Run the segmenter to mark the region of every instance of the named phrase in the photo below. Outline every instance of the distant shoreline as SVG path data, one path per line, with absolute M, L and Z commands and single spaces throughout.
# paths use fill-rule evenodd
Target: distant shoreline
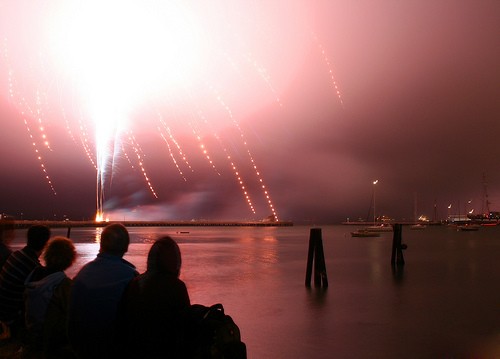
M 120 223 L 128 227 L 198 227 L 202 226 L 219 227 L 240 227 L 244 226 L 253 227 L 284 227 L 293 226 L 293 222 L 289 221 L 206 221 L 104 221 L 100 222 L 92 221 L 59 221 L 37 220 L 16 220 L 15 223 L 16 228 L 27 228 L 33 225 L 45 225 L 52 228 L 60 228 L 99 227 L 104 227 L 113 223 Z
M 421 224 L 428 225 L 441 225 L 444 223 L 442 222 L 424 222 L 406 221 L 402 221 L 380 222 L 358 221 L 345 221 L 340 223 L 343 225 L 358 225 L 369 226 L 385 224 L 386 225 L 392 225 L 396 223 L 398 224 L 407 225 Z

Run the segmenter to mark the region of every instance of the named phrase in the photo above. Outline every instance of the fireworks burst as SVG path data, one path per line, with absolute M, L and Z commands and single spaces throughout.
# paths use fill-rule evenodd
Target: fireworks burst
M 124 159 L 132 167 L 138 169 L 152 197 L 159 197 L 148 171 L 151 166 L 135 133 L 148 129 L 165 144 L 164 149 L 180 176 L 188 183 L 190 174 L 196 170 L 190 163 L 189 158 L 196 155 L 204 158 L 216 176 L 228 169 L 232 172 L 250 211 L 256 213 L 255 198 L 262 197 L 273 218 L 278 221 L 278 215 L 267 187 L 239 122 L 260 106 L 286 106 L 280 97 L 280 92 L 290 74 L 268 69 L 277 65 L 267 60 L 285 49 L 298 51 L 295 45 L 284 40 L 296 31 L 296 17 L 306 14 L 301 3 L 278 2 L 266 8 L 251 6 L 244 11 L 221 2 L 110 0 L 72 0 L 16 5 L 0 5 L 2 40 L 0 68 L 7 71 L 0 74 L 6 85 L 2 91 L 19 111 L 45 179 L 55 196 L 57 187 L 50 175 L 42 151 L 49 156 L 52 150 L 46 124 L 63 126 L 69 136 L 82 150 L 97 173 L 97 220 L 104 220 L 105 188 L 109 185 L 118 162 Z M 235 154 L 219 131 L 230 126 L 237 132 L 245 161 L 237 162 Z M 295 9 L 279 37 L 273 34 L 276 19 L 281 17 L 283 9 Z M 188 153 L 177 136 L 190 132 L 198 146 L 198 154 Z M 317 42 L 328 68 L 336 94 L 341 102 L 340 92 L 331 72 L 331 64 L 326 52 Z M 213 155 L 216 151 L 223 153 L 227 163 L 217 163 Z M 249 182 L 258 182 L 259 193 L 250 193 Z M 21 17 L 30 23 L 29 27 L 15 23 Z M 253 174 L 250 178 L 247 171 L 240 170 L 248 166 Z M 146 119 L 144 113 L 154 114 Z

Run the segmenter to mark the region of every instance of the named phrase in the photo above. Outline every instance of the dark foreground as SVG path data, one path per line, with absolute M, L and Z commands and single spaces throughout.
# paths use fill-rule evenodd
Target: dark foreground
M 208 305 L 220 302 L 239 326 L 250 358 L 312 358 L 316 359 L 343 358 L 413 358 L 417 359 L 454 358 L 500 358 L 500 268 L 498 264 L 500 249 L 500 228 L 482 228 L 476 232 L 460 232 L 444 226 L 430 227 L 419 232 L 403 227 L 403 242 L 409 246 L 404 253 L 406 265 L 396 270 L 390 264 L 393 233 L 383 233 L 379 238 L 351 238 L 350 233 L 356 227 L 340 226 L 322 227 L 322 233 L 329 288 L 305 288 L 305 278 L 310 228 L 301 226 L 285 227 L 242 227 L 130 228 L 132 243 L 126 256 L 142 273 L 146 265 L 146 256 L 152 242 L 161 235 L 169 234 L 179 242 L 183 257 L 181 277 L 186 283 L 192 302 Z M 100 229 L 87 228 L 71 231 L 71 238 L 76 242 L 79 255 L 78 263 L 67 272 L 72 277 L 82 265 L 93 258 L 97 252 Z M 66 229 L 60 228 L 54 233 L 66 235 Z

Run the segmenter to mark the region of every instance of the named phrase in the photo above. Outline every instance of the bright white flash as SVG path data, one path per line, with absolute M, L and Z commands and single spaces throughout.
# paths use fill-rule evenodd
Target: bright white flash
M 184 3 L 176 1 L 136 0 L 77 0 L 64 2 L 49 20 L 49 35 L 52 51 L 56 62 L 68 78 L 74 83 L 95 124 L 98 179 L 98 207 L 102 206 L 103 198 L 102 187 L 104 183 L 106 170 L 117 146 L 115 140 L 127 126 L 130 112 L 142 103 L 156 97 L 186 86 L 197 77 L 197 65 L 201 63 L 202 56 L 200 36 L 201 32 L 193 15 Z M 102 209 L 98 209 L 98 216 L 102 215 Z
M 86 96 L 102 97 L 104 101 L 114 105 L 132 106 L 145 99 L 185 84 L 196 77 L 202 56 L 202 47 L 200 23 L 186 5 L 179 1 L 109 0 L 87 0 L 83 1 L 69 1 L 55 14 L 56 18 L 51 20 L 51 28 L 52 48 L 56 58 L 71 79 L 76 81 Z

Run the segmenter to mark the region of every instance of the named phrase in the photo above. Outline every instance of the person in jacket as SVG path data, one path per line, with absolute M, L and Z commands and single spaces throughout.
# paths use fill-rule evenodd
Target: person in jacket
M 50 229 L 42 225 L 32 225 L 27 232 L 27 245 L 23 248 L 14 252 L 10 255 L 2 268 L 0 275 L 0 321 L 8 326 L 9 335 L 14 339 L 19 339 L 25 329 L 24 322 L 24 300 L 23 296 L 25 287 L 25 280 L 35 267 L 40 266 L 39 257 L 50 237 Z
M 76 250 L 72 241 L 65 237 L 53 237 L 48 243 L 43 255 L 45 266 L 36 267 L 28 277 L 25 283 L 25 321 L 27 332 L 27 343 L 25 350 L 35 357 L 63 358 L 68 357 L 70 353 L 66 327 L 69 295 L 72 281 L 66 275 L 64 271 L 72 265 L 76 258 Z
M 12 252 L 12 250 L 10 247 L 10 243 L 14 237 L 15 230 L 14 232 L 15 227 L 14 220 L 8 217 L 2 217 L 0 220 L 0 271 L 5 263 Z M 9 337 L 10 333 L 8 325 L 0 321 L 0 338 L 5 339 Z
M 12 252 L 10 247 L 10 243 L 13 239 L 15 234 L 15 224 L 13 219 L 8 217 L 0 219 L 0 271 L 3 266 Z
M 68 332 L 72 347 L 79 358 L 108 358 L 113 357 L 116 350 L 116 324 L 118 309 L 125 289 L 128 284 L 138 273 L 134 265 L 122 258 L 128 250 L 129 242 L 129 235 L 127 230 L 122 224 L 116 223 L 105 227 L 101 234 L 100 249 L 96 258 L 83 266 L 74 278 L 70 296 Z
M 183 357 L 181 352 L 184 321 L 184 315 L 191 303 L 185 283 L 179 279 L 182 260 L 179 247 L 173 239 L 167 236 L 156 241 L 152 246 L 148 255 L 146 272 L 133 279 L 125 291 L 123 302 L 123 333 L 124 346 L 129 357 L 154 358 L 178 358 Z

